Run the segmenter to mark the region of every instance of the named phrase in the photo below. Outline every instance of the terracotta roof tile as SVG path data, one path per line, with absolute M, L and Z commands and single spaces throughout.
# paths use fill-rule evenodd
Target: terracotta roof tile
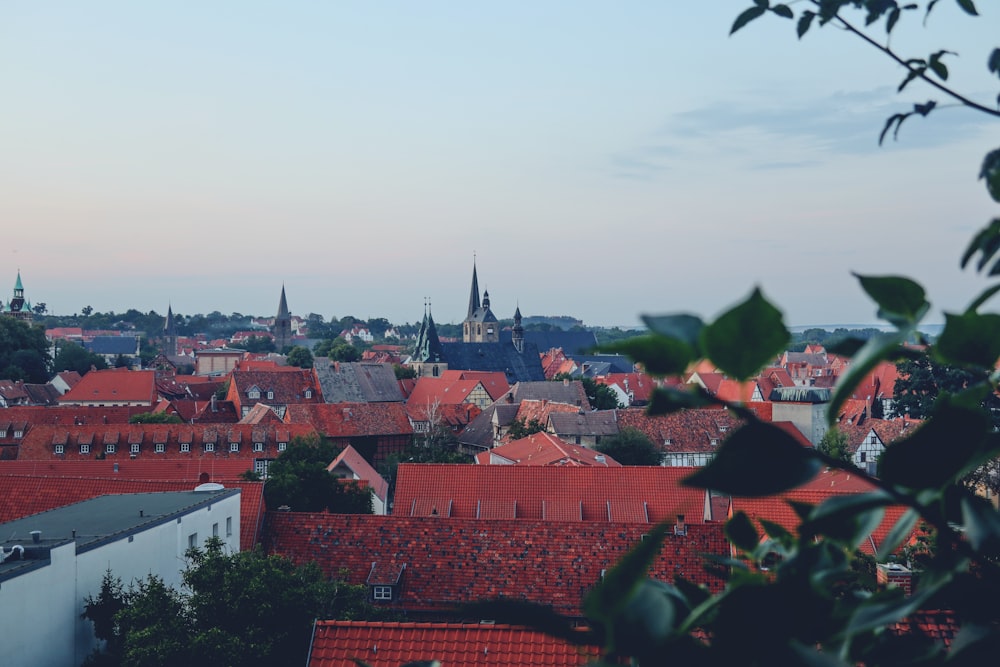
M 394 667 L 413 662 L 434 659 L 449 667 L 470 667 L 489 664 L 494 667 L 570 667 L 583 665 L 598 658 L 596 647 L 577 647 L 534 630 L 497 624 L 393 623 L 350 621 L 316 621 L 307 667 L 354 667 L 361 663 L 376 667 Z

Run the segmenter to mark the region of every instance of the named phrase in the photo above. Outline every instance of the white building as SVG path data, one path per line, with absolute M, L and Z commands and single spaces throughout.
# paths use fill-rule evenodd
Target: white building
M 2 556 L 0 567 L 0 609 L 6 610 L 0 629 L 0 643 L 10 664 L 61 667 L 81 664 L 97 645 L 91 622 L 82 618 L 85 598 L 99 594 L 102 579 L 108 570 L 127 585 L 150 574 L 160 576 L 168 586 L 179 587 L 188 547 L 204 545 L 206 539 L 217 535 L 232 552 L 240 549 L 240 490 L 207 484 L 187 492 L 108 495 L 34 515 L 0 525 Z

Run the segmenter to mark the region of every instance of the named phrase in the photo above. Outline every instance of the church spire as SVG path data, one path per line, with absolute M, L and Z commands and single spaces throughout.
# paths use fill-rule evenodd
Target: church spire
M 285 287 L 283 284 L 280 298 L 277 316 L 279 318 L 288 318 L 290 315 L 288 308 L 287 303 L 285 292 Z
M 292 344 L 292 335 L 291 318 L 287 303 L 284 284 L 282 286 L 277 315 L 274 322 L 273 332 L 275 347 L 279 353 L 283 353 L 286 348 Z
M 473 270 L 468 312 L 467 318 L 471 319 L 481 306 L 477 275 L 475 260 Z

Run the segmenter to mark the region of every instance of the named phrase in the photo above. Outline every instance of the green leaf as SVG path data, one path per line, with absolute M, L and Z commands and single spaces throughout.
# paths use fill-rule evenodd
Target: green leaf
M 601 347 L 602 351 L 625 354 L 633 361 L 641 364 L 647 373 L 658 376 L 677 375 L 683 373 L 696 358 L 694 349 L 684 341 L 655 334 L 648 334 L 619 341 Z
M 916 510 L 910 508 L 899 518 L 878 548 L 876 556 L 878 560 L 884 561 L 911 535 L 920 515 Z
M 1000 292 L 1000 283 L 998 283 L 985 290 L 968 306 L 966 313 L 974 313 L 988 300 L 998 292 Z
M 990 55 L 988 59 L 988 70 L 1000 77 L 1000 48 L 995 48 Z
M 914 613 L 936 592 L 937 587 L 928 587 L 909 597 L 903 597 L 899 595 L 883 595 L 872 598 L 867 602 L 860 605 L 848 622 L 845 634 L 852 635 L 889 626 Z
M 983 255 L 977 263 L 977 271 L 981 272 L 1000 248 L 1000 218 L 992 220 L 990 224 L 979 231 L 970 243 L 963 254 L 960 265 L 964 269 L 968 263 L 977 252 Z M 998 154 L 1000 160 L 1000 151 L 993 151 Z M 981 172 L 980 178 L 984 177 Z M 1000 181 L 997 186 L 1000 187 Z
M 585 613 L 591 620 L 609 622 L 623 609 L 646 576 L 649 567 L 659 552 L 666 533 L 666 524 L 659 524 L 642 540 L 630 549 L 614 567 L 606 572 L 604 578 L 585 597 L 583 607 Z
M 958 5 L 967 13 L 974 16 L 978 16 L 978 13 L 972 0 L 957 0 Z
M 866 293 L 879 305 L 879 317 L 899 326 L 917 323 L 929 307 L 923 287 L 909 278 L 897 276 L 864 276 L 855 274 Z
M 803 11 L 797 24 L 797 37 L 800 39 L 807 33 L 816 15 L 813 11 Z
M 751 521 L 744 512 L 738 511 L 725 525 L 725 532 L 727 537 L 732 544 L 743 551 L 748 552 L 752 552 L 757 546 L 760 540 L 758 533 L 756 529 Z
M 985 180 L 988 192 L 994 201 L 1000 202 L 1000 149 L 995 149 L 986 155 L 983 162 L 980 173 L 979 178 Z
M 879 363 L 897 358 L 902 345 L 907 339 L 910 329 L 897 332 L 878 335 L 871 337 L 852 359 L 847 371 L 841 375 L 837 382 L 827 410 L 827 422 L 832 426 L 836 420 L 842 406 L 852 395 L 857 386 Z
M 941 58 L 946 54 L 955 55 L 954 52 L 943 50 L 939 50 L 930 56 L 928 63 L 929 68 L 934 71 L 937 76 L 943 80 L 947 80 L 948 76 L 948 68 L 941 62 Z
M 657 387 L 652 393 L 649 404 L 646 409 L 646 414 L 653 416 L 671 414 L 686 409 L 706 407 L 716 403 L 715 399 L 698 386 L 692 385 L 685 389 L 670 387 Z
M 945 313 L 945 327 L 934 349 L 939 358 L 945 363 L 993 368 L 1000 355 L 1000 315 L 992 313 L 982 314 L 972 312 L 959 315 Z
M 772 424 L 760 422 L 751 422 L 739 428 L 722 444 L 713 460 L 706 466 L 698 470 L 683 481 L 686 486 L 709 489 L 738 496 L 766 496 L 793 488 L 813 478 L 822 467 L 818 459 L 789 434 Z
M 886 32 L 891 33 L 901 15 L 901 12 L 899 8 L 893 8 L 889 14 L 886 23 Z
M 531 627 L 548 635 L 562 639 L 573 645 L 582 646 L 593 645 L 595 639 L 592 632 L 580 632 L 571 618 L 557 614 L 551 606 L 528 601 L 509 598 L 500 598 L 461 605 L 458 609 L 465 618 L 488 619 L 501 623 Z
M 807 667 L 852 667 L 852 663 L 845 662 L 832 653 L 817 650 L 816 646 L 806 646 L 795 640 L 789 640 L 789 649 L 797 659 L 795 664 Z
M 802 536 L 822 535 L 855 548 L 878 528 L 884 515 L 884 508 L 892 502 L 890 497 L 880 492 L 855 494 L 831 497 L 815 508 L 807 521 L 802 524 L 799 531 Z
M 908 113 L 903 114 L 897 113 L 888 118 L 879 136 L 879 145 L 882 145 L 885 137 L 891 128 L 895 127 L 893 134 L 894 139 L 898 138 L 898 133 L 904 120 L 912 114 Z
M 961 501 L 963 524 L 966 536 L 973 548 L 979 551 L 984 551 L 988 546 L 994 550 L 1000 542 L 1000 513 L 987 501 L 976 496 L 965 496 Z
M 777 15 L 784 18 L 793 19 L 794 15 L 791 9 L 787 5 L 783 4 L 778 4 L 771 8 L 772 12 Z
M 956 397 L 942 396 L 935 405 L 932 417 L 916 429 L 912 435 L 887 447 L 879 459 L 879 475 L 884 481 L 911 489 L 939 489 L 951 482 L 964 471 L 979 451 L 987 446 L 986 436 L 992 429 L 991 421 L 981 408 L 962 405 Z
M 725 313 L 702 331 L 702 348 L 709 359 L 723 372 L 740 381 L 748 380 L 780 353 L 789 341 L 790 335 L 783 323 L 781 312 L 766 300 L 759 289 L 755 289 L 748 299 Z
M 765 519 L 758 519 L 768 537 L 779 542 L 783 543 L 794 538 L 794 536 L 789 531 L 779 524 Z
M 762 16 L 767 10 L 766 6 L 757 5 L 744 11 L 736 18 L 729 34 L 731 35 L 742 28 L 750 22 Z
M 704 327 L 704 322 L 697 316 L 686 314 L 656 316 L 644 315 L 642 319 L 646 325 L 652 332 L 668 338 L 676 339 L 686 343 L 697 351 L 701 332 Z

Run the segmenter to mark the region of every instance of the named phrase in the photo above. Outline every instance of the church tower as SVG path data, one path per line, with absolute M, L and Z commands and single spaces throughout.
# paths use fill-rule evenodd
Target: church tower
M 514 318 L 514 324 L 512 330 L 512 344 L 518 353 L 523 353 L 524 349 L 524 329 L 522 325 L 522 316 L 518 306 L 515 311 Z
M 419 377 L 427 376 L 438 377 L 447 369 L 448 365 L 444 358 L 442 347 L 431 312 L 429 303 L 425 303 L 425 310 L 423 319 L 418 332 L 414 353 L 408 365 L 414 369 Z
M 490 302 L 488 290 L 484 292 L 482 302 L 480 300 L 477 273 L 474 261 L 472 283 L 470 292 L 469 307 L 467 316 L 463 323 L 463 343 L 499 343 L 499 322 L 490 309 Z
M 274 323 L 273 330 L 274 342 L 277 352 L 282 353 L 286 347 L 290 347 L 292 343 L 291 318 L 286 299 L 284 284 L 282 287 L 278 310 Z
M 13 296 L 5 313 L 10 316 L 21 320 L 31 324 L 33 318 L 30 307 L 27 307 L 24 297 L 24 291 L 19 269 L 18 271 Z
M 172 306 L 168 303 L 168 311 L 164 327 L 163 336 L 162 353 L 169 357 L 177 356 L 178 352 L 177 340 L 177 336 L 175 327 L 174 316 L 172 312 Z

